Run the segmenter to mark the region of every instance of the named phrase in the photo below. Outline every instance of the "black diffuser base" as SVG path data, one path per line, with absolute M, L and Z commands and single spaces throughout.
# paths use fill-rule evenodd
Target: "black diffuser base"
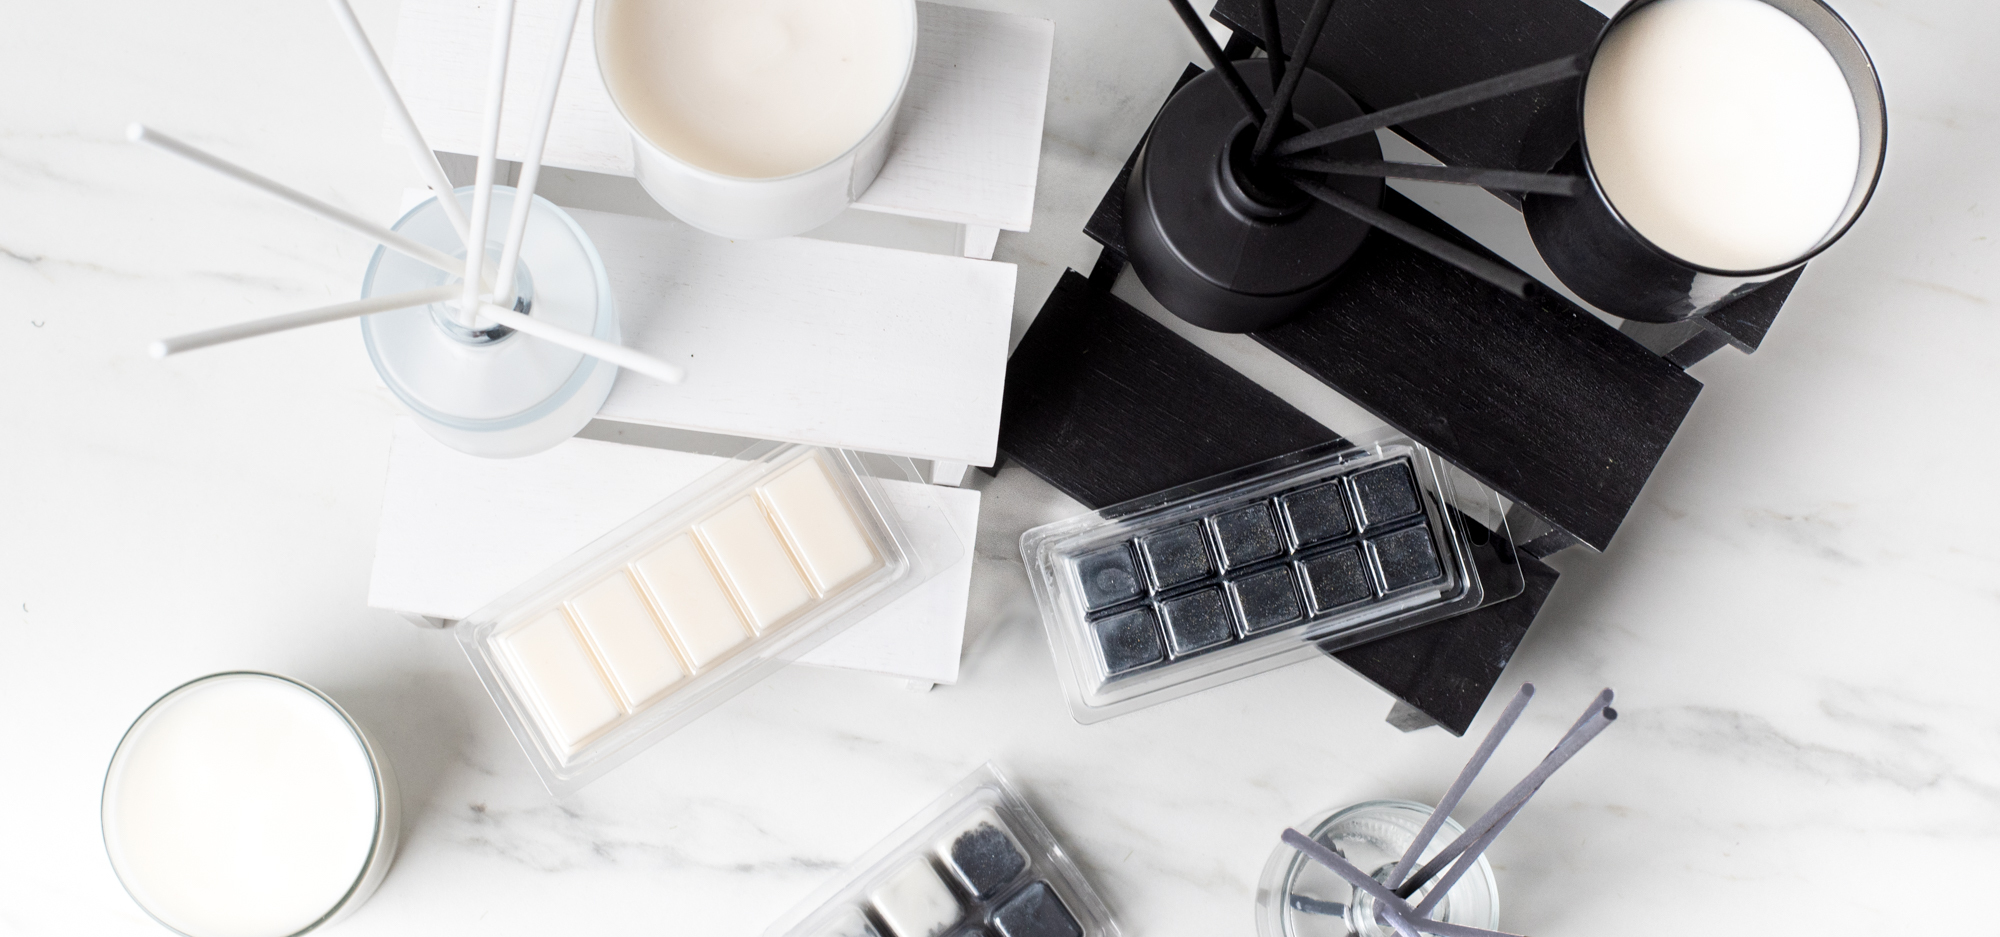
M 1368 225 L 1299 191 L 1271 167 L 1258 165 L 1250 156 L 1258 130 L 1217 72 L 1206 72 L 1181 86 L 1163 108 L 1126 183 L 1123 222 L 1129 262 L 1150 293 L 1174 314 L 1205 329 L 1242 333 L 1270 327 L 1314 305 L 1369 233 Z M 1287 133 L 1329 125 L 1363 114 L 1351 97 L 1319 73 L 1308 71 L 1300 78 Z M 1384 187 L 1380 179 L 1357 176 L 1322 176 L 1322 183 L 1369 207 L 1378 206 Z M 1326 149 L 1328 159 L 1378 161 L 1382 154 L 1372 133 Z M 1271 95 L 1269 60 L 1239 62 L 1238 69 L 1268 111 Z

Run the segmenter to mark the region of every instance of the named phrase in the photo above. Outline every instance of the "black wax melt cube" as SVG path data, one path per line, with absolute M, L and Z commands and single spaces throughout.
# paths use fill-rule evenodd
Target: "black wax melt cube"
M 1411 473 L 1406 463 L 1399 462 L 1357 474 L 1352 479 L 1364 525 L 1371 527 L 1417 513 L 1420 507 Z
M 1139 596 L 1144 592 L 1130 544 L 1120 543 L 1085 555 L 1077 559 L 1077 572 L 1081 581 L 1086 607 L 1093 610 L 1107 607 Z
M 1082 937 L 1081 927 L 1047 882 L 1036 881 L 1003 903 L 994 913 L 990 924 L 1001 937 Z
M 963 829 L 951 842 L 946 853 L 953 874 L 980 900 L 989 900 L 1015 880 L 1027 866 L 1027 861 L 1008 834 L 989 819 L 981 818 L 968 829 Z
M 1314 610 L 1323 612 L 1372 597 L 1373 591 L 1363 566 L 1359 546 L 1342 549 L 1304 561 L 1299 564 L 1305 579 Z
M 1269 504 L 1262 502 L 1215 516 L 1213 522 L 1218 550 L 1224 569 L 1236 569 L 1258 561 L 1277 556 L 1282 549 Z
M 1436 551 L 1429 530 L 1425 525 L 1408 528 L 1371 540 L 1370 545 L 1382 574 L 1385 591 L 1393 591 L 1437 579 L 1441 572 Z
M 1139 540 L 1155 589 L 1164 589 L 1203 578 L 1213 570 L 1199 522 L 1189 522 L 1143 536 Z
M 1353 530 L 1345 505 L 1346 499 L 1339 482 L 1335 480 L 1310 488 L 1288 494 L 1280 498 L 1295 545 L 1303 547 L 1335 539 Z
M 1230 584 L 1241 620 L 1245 636 L 1301 620 L 1304 611 L 1292 570 L 1286 566 L 1280 566 L 1235 581 Z
M 1234 636 L 1233 620 L 1221 588 L 1208 588 L 1161 603 L 1169 641 L 1176 657 L 1225 643 Z
M 1109 673 L 1115 675 L 1164 659 L 1164 650 L 1152 609 L 1145 606 L 1092 622 Z

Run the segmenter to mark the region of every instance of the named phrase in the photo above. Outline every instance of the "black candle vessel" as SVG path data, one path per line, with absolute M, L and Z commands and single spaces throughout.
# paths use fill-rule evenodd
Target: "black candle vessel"
M 1584 104 L 1589 82 L 1587 68 L 1576 92 L 1577 139 L 1553 171 L 1589 177 L 1589 192 L 1573 199 L 1531 194 L 1524 200 L 1525 223 L 1537 249 L 1554 274 L 1583 299 L 1608 312 L 1631 320 L 1666 323 L 1701 315 L 1794 270 L 1830 246 L 1853 225 L 1869 201 L 1881 173 L 1886 151 L 1886 102 L 1871 59 L 1849 26 L 1821 0 L 1762 0 L 1800 23 L 1823 45 L 1839 69 L 1855 102 L 1861 142 L 1860 165 L 1844 210 L 1831 229 L 1803 254 L 1761 269 L 1728 270 L 1705 266 L 1675 256 L 1639 233 L 1603 192 L 1590 158 L 1590 142 Z M 1654 0 L 1634 0 L 1607 21 L 1589 55 L 1593 61 L 1614 31 Z

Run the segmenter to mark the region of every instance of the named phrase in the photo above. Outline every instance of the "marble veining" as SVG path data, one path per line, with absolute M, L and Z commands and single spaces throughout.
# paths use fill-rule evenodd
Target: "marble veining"
M 119 140 L 124 123 L 141 119 L 385 222 L 414 176 L 322 3 L 118 3 L 10 5 L 1 18 L 0 172 L 0 629 L 0 744 L 20 759 L 0 787 L 15 809 L 6 832 L 36 849 L 0 851 L 0 932 L 27 934 L 161 934 L 118 890 L 97 835 L 98 785 L 116 738 L 150 700 L 195 675 L 249 666 L 319 684 L 379 735 L 404 785 L 404 846 L 379 893 L 331 935 L 650 933 L 751 937 L 984 760 L 1005 766 L 1133 935 L 1248 934 L 1255 879 L 1281 828 L 1326 807 L 1374 797 L 1437 798 L 1470 747 L 1435 730 L 1405 735 L 1381 722 L 1389 700 L 1332 661 L 1310 661 L 1086 728 L 1068 719 L 1019 561 L 1018 535 L 1081 509 L 1018 468 L 985 477 L 961 684 L 922 694 L 861 674 L 791 667 L 561 804 L 551 803 L 451 638 L 364 607 L 395 404 L 374 377 L 352 324 L 331 325 L 157 362 L 142 347 L 159 336 L 353 297 L 370 249 L 361 239 Z M 1893 138 L 1881 191 L 1856 228 L 1810 268 L 1759 353 L 1721 352 L 1692 369 L 1707 388 L 1607 554 L 1559 557 L 1564 577 L 1502 682 L 1535 681 L 1544 700 L 1581 700 L 1613 684 L 1624 719 L 1559 775 L 1493 848 L 1506 928 L 1519 934 L 1679 936 L 1692 908 L 1739 933 L 1879 933 L 1990 928 L 1976 901 L 1908 901 L 1903 895 L 1983 895 L 2000 854 L 2000 701 L 1989 689 L 2000 645 L 2000 561 L 1990 476 L 1999 454 L 1992 274 L 2000 265 L 1997 115 L 1999 5 L 1968 0 L 1832 1 L 1872 50 L 1890 94 Z M 1033 230 L 1001 235 L 996 258 L 1018 264 L 1017 337 L 1067 266 L 1087 271 L 1097 252 L 1080 227 L 1195 47 L 1165 5 L 1149 0 L 980 0 L 1056 22 L 1056 52 Z M 1171 320 L 1127 276 L 1117 293 L 1340 432 L 1361 432 L 1373 421 L 1246 338 L 1200 333 Z M 1482 192 L 1404 189 L 1539 273 L 1514 214 Z M 1531 711 L 1465 802 L 1477 812 L 1532 764 L 1568 722 Z M 360 0 L 359 16 L 390 52 L 394 0 Z

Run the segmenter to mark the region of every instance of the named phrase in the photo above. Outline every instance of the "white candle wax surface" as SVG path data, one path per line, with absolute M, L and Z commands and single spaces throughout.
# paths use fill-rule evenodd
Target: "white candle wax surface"
M 1808 253 L 1837 223 L 1853 190 L 1860 164 L 1860 123 L 1848 84 L 1827 49 L 1798 20 L 1759 0 L 1658 0 L 1626 17 L 1605 40 L 1593 60 L 1584 95 L 1584 136 L 1593 171 L 1611 205 L 1648 241 L 1684 261 L 1723 271 L 1747 271 L 1779 266 Z
M 275 676 L 248 673 L 218 675 L 175 690 L 143 715 L 121 743 L 106 776 L 102 832 L 117 877 L 139 904 L 168 927 L 196 937 L 277 937 L 303 931 L 334 911 L 360 884 L 377 848 L 393 850 L 393 840 L 377 843 L 385 796 L 364 741 L 333 706 L 309 689 Z
M 758 179 L 789 176 L 826 164 L 858 144 L 885 116 L 900 93 L 914 46 L 914 17 L 908 0 L 606 0 L 615 5 L 605 12 L 601 64 L 611 96 L 633 126 L 652 143 L 688 164 L 725 176 Z

